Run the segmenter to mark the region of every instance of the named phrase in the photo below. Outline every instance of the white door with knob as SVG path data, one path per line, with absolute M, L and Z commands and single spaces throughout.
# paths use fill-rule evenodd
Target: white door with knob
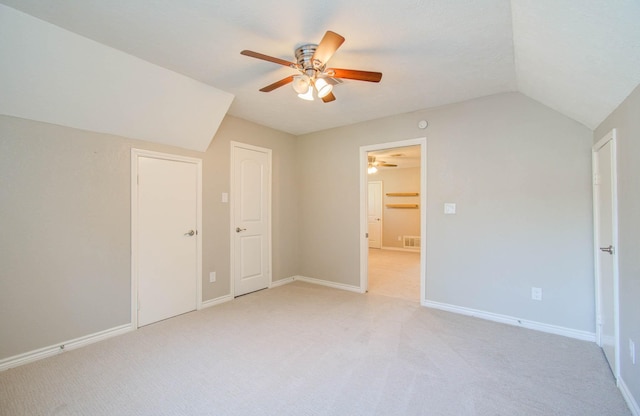
M 368 192 L 367 196 L 368 202 L 368 207 L 367 211 L 368 217 L 368 240 L 369 248 L 382 248 L 382 181 L 368 181 Z
M 271 150 L 254 146 L 232 142 L 231 147 L 231 221 L 232 249 L 231 270 L 233 278 L 233 295 L 238 296 L 269 287 L 271 279 Z
M 133 276 L 136 282 L 133 303 L 137 310 L 137 326 L 142 326 L 197 309 L 198 286 L 200 270 L 200 237 L 199 226 L 201 167 L 200 160 L 134 150 L 132 171 L 136 176 L 132 182 L 133 192 L 132 212 Z
M 615 130 L 613 130 L 593 146 L 594 200 L 595 252 L 597 300 L 597 328 L 598 342 L 602 349 L 615 377 L 618 378 L 618 355 L 619 351 L 618 326 L 618 300 L 617 235 L 616 161 L 615 146 Z

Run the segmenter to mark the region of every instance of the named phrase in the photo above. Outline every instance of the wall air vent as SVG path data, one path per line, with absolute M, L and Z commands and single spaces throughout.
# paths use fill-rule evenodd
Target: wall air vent
M 403 248 L 420 250 L 421 245 L 421 240 L 419 236 L 403 236 Z

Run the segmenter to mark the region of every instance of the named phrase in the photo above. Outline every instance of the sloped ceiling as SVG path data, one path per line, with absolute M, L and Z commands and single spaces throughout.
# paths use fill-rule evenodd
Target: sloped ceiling
M 509 91 L 519 91 L 593 129 L 640 83 L 640 3 L 636 0 L 453 0 L 327 0 L 312 2 L 288 0 L 271 1 L 251 0 L 222 1 L 216 0 L 67 0 L 63 2 L 44 0 L 0 0 L 4 4 L 89 38 L 228 92 L 236 97 L 229 111 L 232 115 L 296 135 Z M 260 88 L 292 74 L 289 68 L 239 55 L 240 50 L 248 49 L 291 61 L 295 47 L 305 43 L 318 43 L 327 29 L 345 36 L 346 41 L 330 61 L 332 67 L 380 71 L 384 74 L 380 84 L 347 80 L 333 90 L 338 100 L 331 103 L 307 102 L 297 98 L 289 85 L 268 93 L 258 92 Z

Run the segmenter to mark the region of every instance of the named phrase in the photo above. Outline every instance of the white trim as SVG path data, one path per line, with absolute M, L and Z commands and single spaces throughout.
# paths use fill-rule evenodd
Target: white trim
M 234 177 L 235 159 L 235 148 L 241 148 L 266 153 L 268 158 L 268 164 L 267 215 L 267 228 L 268 256 L 267 263 L 268 283 L 267 288 L 271 287 L 273 277 L 272 274 L 272 247 L 273 249 L 272 235 L 272 149 L 252 145 L 235 141 L 230 141 L 230 178 L 229 182 L 230 188 L 230 197 L 229 201 L 230 205 L 230 230 L 229 234 L 230 238 L 230 295 L 235 298 L 235 215 L 235 205 L 234 201 L 235 183 Z
M 201 302 L 201 307 L 198 309 L 203 309 L 207 308 L 231 301 L 234 299 L 232 295 L 228 294 L 230 295 L 225 295 L 212 299 L 211 299 Z
M 138 158 L 145 157 L 166 160 L 183 162 L 195 164 L 197 169 L 196 204 L 197 204 L 196 223 L 196 241 L 197 245 L 196 252 L 196 310 L 202 309 L 202 236 L 203 232 L 202 221 L 202 159 L 158 152 L 141 149 L 131 148 L 131 324 L 134 329 L 138 329 L 138 272 L 138 223 L 137 219 L 138 213 Z
M 2 371 L 29 363 L 59 354 L 65 351 L 79 348 L 116 336 L 132 331 L 132 324 L 125 324 L 119 326 L 74 339 L 66 341 L 46 347 L 20 354 L 0 360 L 0 371 Z
M 270 288 L 273 288 L 281 286 L 294 282 L 295 278 L 293 276 L 286 278 L 277 280 L 272 282 L 270 286 Z
M 601 318 L 602 314 L 600 294 L 599 233 L 599 202 L 600 192 L 595 180 L 600 171 L 596 155 L 598 151 L 611 141 L 611 170 L 612 208 L 612 243 L 614 250 L 612 261 L 613 265 L 614 326 L 614 341 L 615 361 L 613 371 L 615 379 L 620 378 L 620 348 L 619 335 L 620 331 L 619 300 L 619 275 L 618 254 L 619 250 L 618 237 L 617 157 L 617 133 L 615 127 L 593 145 L 592 151 L 593 228 L 594 274 L 595 278 L 596 340 L 597 344 L 602 348 Z
M 296 281 L 300 281 L 329 287 L 342 290 L 359 293 L 364 293 L 364 291 L 358 286 L 349 285 L 320 279 L 303 276 L 297 276 L 291 278 Z
M 427 307 L 479 318 L 486 320 L 502 323 L 548 333 L 560 335 L 586 341 L 595 342 L 595 333 L 532 321 L 505 315 L 479 310 L 433 301 L 425 301 L 420 304 Z
M 385 250 L 398 251 L 416 253 L 418 253 L 422 250 L 420 249 L 415 249 L 399 247 L 384 246 L 380 249 Z
M 367 153 L 372 151 L 419 145 L 421 157 L 420 166 L 420 234 L 422 246 L 426 248 L 427 234 L 426 226 L 427 220 L 427 140 L 425 136 L 419 138 L 396 141 L 373 145 L 361 146 L 360 149 L 360 289 L 360 293 L 365 293 L 368 289 L 368 241 L 366 236 L 368 229 L 367 206 L 368 175 L 367 172 L 368 160 Z M 420 252 L 420 297 L 421 303 L 426 301 L 426 250 L 422 249 Z
M 623 396 L 633 415 L 634 416 L 640 416 L 640 407 L 630 391 L 621 376 L 618 380 L 618 386 Z

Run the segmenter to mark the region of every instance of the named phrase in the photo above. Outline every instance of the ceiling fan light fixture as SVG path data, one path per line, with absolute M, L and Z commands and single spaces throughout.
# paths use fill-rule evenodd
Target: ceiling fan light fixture
M 325 81 L 323 78 L 319 78 L 315 80 L 315 87 L 317 90 L 317 94 L 319 98 L 323 98 L 332 92 L 333 86 Z
M 310 85 L 305 93 L 300 93 L 299 92 L 298 97 L 305 100 L 312 101 L 314 100 L 313 93 L 313 87 Z
M 380 82 L 383 73 L 367 71 L 347 69 L 327 68 L 327 63 L 345 40 L 343 36 L 331 31 L 327 31 L 319 44 L 304 44 L 295 49 L 296 62 L 292 62 L 250 50 L 241 50 L 242 55 L 270 62 L 296 70 L 298 74 L 289 76 L 260 89 L 261 92 L 270 92 L 287 84 L 291 83 L 299 97 L 308 100 L 313 100 L 313 90 L 317 90 L 317 95 L 325 104 L 337 100 L 332 91 L 334 86 L 342 83 L 341 79 L 347 79 L 371 82 Z
M 368 174 L 372 174 L 376 173 L 378 169 L 374 166 L 370 164 L 367 170 Z
M 295 76 L 292 85 L 294 90 L 299 94 L 304 94 L 308 92 L 310 84 L 310 78 L 306 75 L 297 75 L 299 76 Z

